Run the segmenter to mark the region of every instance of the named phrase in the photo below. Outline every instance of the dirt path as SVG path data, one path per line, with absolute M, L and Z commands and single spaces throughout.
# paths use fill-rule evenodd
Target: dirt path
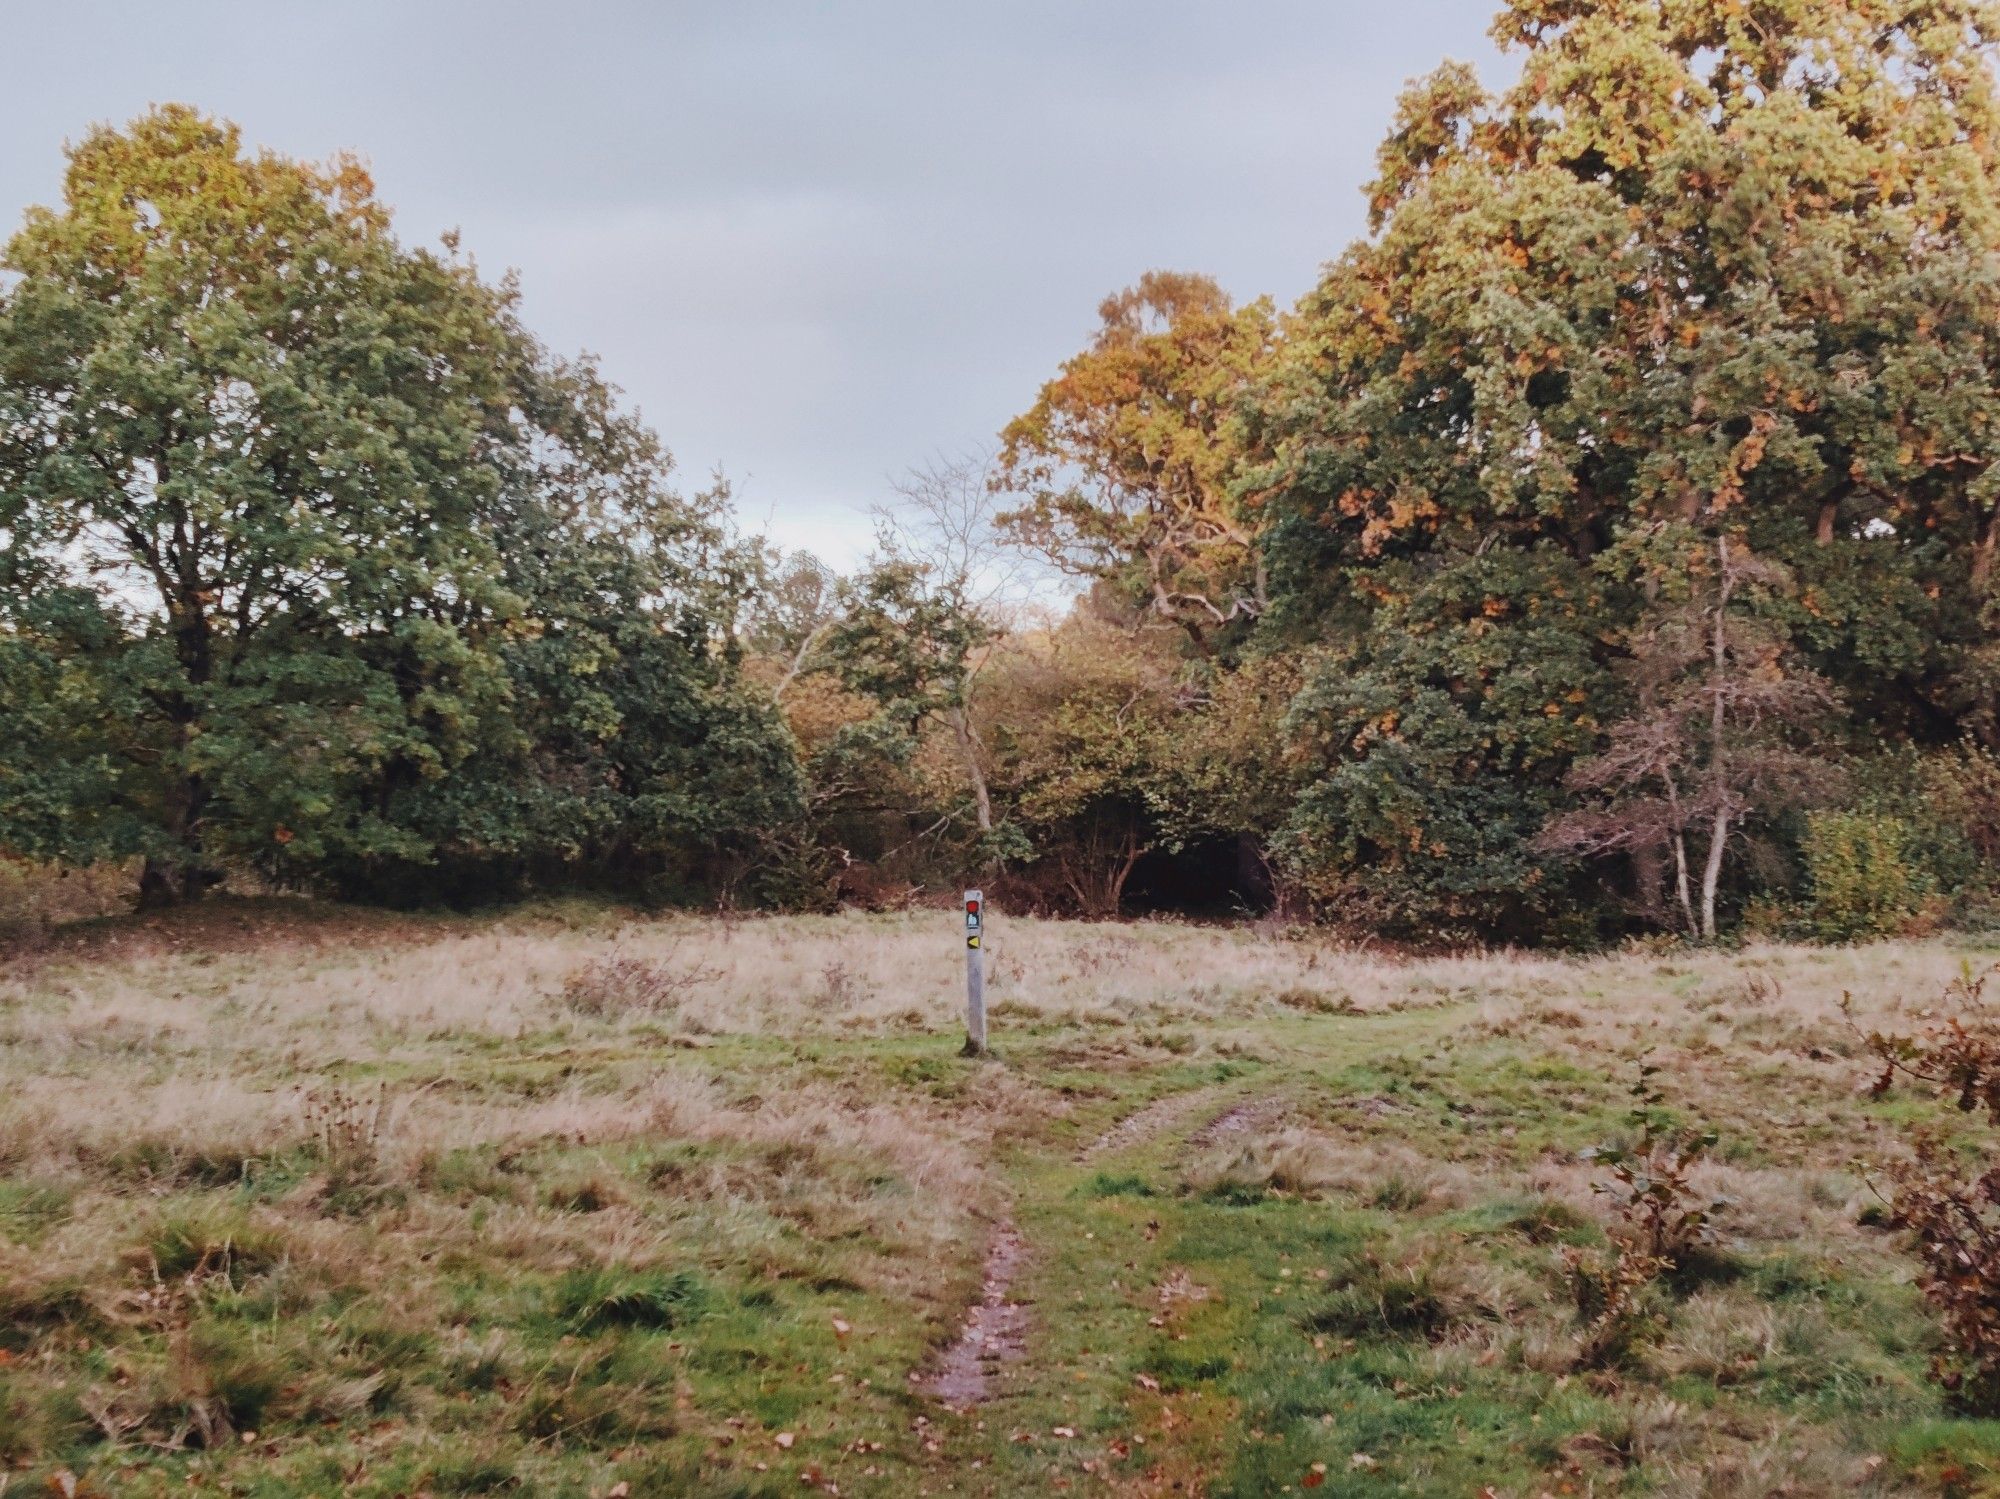
M 1194 1149 L 1202 1149 L 1233 1136 L 1264 1128 L 1273 1123 L 1285 1113 L 1285 1103 L 1278 1098 L 1266 1097 L 1244 1101 L 1220 1113 L 1189 1136 L 1188 1145 Z
M 938 1356 L 931 1370 L 916 1382 L 920 1391 L 955 1409 L 966 1410 L 990 1399 L 992 1377 L 1001 1364 L 1022 1358 L 1026 1351 L 1027 1306 L 1009 1299 L 1009 1293 L 1026 1257 L 1025 1243 L 1010 1221 L 996 1224 L 985 1255 L 982 1300 L 971 1309 L 959 1337 Z
M 1083 1149 L 1078 1160 L 1088 1162 L 1135 1147 L 1178 1126 L 1216 1100 L 1224 1090 L 1217 1085 L 1169 1095 L 1155 1100 L 1124 1117 Z
M 991 1399 L 993 1380 L 1000 1366 L 1026 1357 L 1028 1306 L 1010 1295 L 1027 1257 L 1026 1243 L 1011 1221 L 1003 1219 L 993 1227 L 983 1267 L 981 1300 L 970 1308 L 961 1333 L 912 1381 L 919 1392 L 963 1412 Z M 1213 1107 L 1228 1090 L 1211 1085 L 1157 1099 L 1121 1119 L 1080 1151 L 1077 1160 L 1086 1163 L 1130 1149 L 1180 1128 Z M 1190 1147 L 1202 1147 L 1261 1126 L 1283 1113 L 1283 1102 L 1267 1097 L 1248 1099 L 1218 1113 L 1187 1137 Z

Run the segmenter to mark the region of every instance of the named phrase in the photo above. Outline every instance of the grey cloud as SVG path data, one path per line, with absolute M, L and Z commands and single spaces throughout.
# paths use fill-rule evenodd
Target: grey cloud
M 1256 0 L 1230 5 L 1121 0 L 685 4 L 361 3 L 330 7 L 189 0 L 171 7 L 126 1 L 37 8 L 8 22 L 10 88 L 0 95 L 0 216 L 59 191 L 60 143 L 98 120 L 126 120 L 155 100 L 184 99 L 240 122 L 252 140 L 307 157 L 351 148 L 369 160 L 407 238 L 427 240 L 456 225 L 485 268 L 519 267 L 529 320 L 555 347 L 594 349 L 697 479 L 718 464 L 738 479 L 745 520 L 846 557 L 866 544 L 862 507 L 884 495 L 887 476 L 932 451 L 988 439 L 1089 332 L 1098 298 L 1153 266 L 1209 270 L 1238 294 L 1294 298 L 1362 226 L 1361 187 L 1402 82 L 1453 54 L 1502 75 L 1484 36 L 1490 0 L 1418 0 L 1393 8 L 1335 0 Z

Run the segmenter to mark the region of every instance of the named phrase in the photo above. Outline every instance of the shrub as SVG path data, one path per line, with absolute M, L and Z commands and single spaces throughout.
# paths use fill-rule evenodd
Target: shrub
M 1991 1121 L 2000 1122 L 2000 1020 L 1986 1002 L 1985 991 L 1993 970 L 1980 974 L 1964 973 L 1947 986 L 1940 1005 L 1924 1029 L 1913 1035 L 1870 1032 L 1864 1038 L 1866 1048 L 1881 1065 L 1871 1089 L 1872 1096 L 1883 1097 L 1900 1076 L 1948 1098 L 1963 1113 L 1984 1107 Z M 1843 1004 L 1852 1026 L 1851 1006 L 1844 996 Z
M 1808 815 L 1802 849 L 1811 892 L 1806 922 L 1813 934 L 1827 940 L 1842 941 L 1892 934 L 1911 925 L 1934 890 L 1933 880 L 1912 856 L 1912 828 L 1903 818 L 1872 811 L 1822 811 Z
M 1559 1251 L 1560 1265 L 1584 1330 L 1576 1361 L 1582 1368 L 1604 1368 L 1623 1361 L 1639 1346 L 1659 1335 L 1665 1320 L 1648 1299 L 1648 1292 L 1667 1267 L 1665 1262 L 1616 1241 L 1606 1252 L 1565 1245 Z
M 2000 1415 L 2000 1165 L 1986 1170 L 1969 1182 L 1963 1180 L 1952 1154 L 1933 1139 L 1921 1139 L 1914 1160 L 1893 1166 L 1890 1226 L 1907 1230 L 1922 1267 L 1917 1284 L 1943 1320 L 1945 1346 L 1933 1359 L 1933 1373 L 1963 1408 L 1976 1415 Z
M 71 921 L 111 915 L 129 908 L 134 880 L 132 869 L 112 862 L 83 868 L 36 862 L 0 853 L 0 933 L 16 944 L 54 926 Z
M 1623 1360 L 1636 1346 L 1658 1334 L 1665 1322 L 1650 1302 L 1649 1291 L 1712 1242 L 1712 1216 L 1721 1200 L 1704 1201 L 1689 1179 L 1694 1166 L 1718 1140 L 1715 1130 L 1677 1125 L 1654 1081 L 1658 1067 L 1643 1064 L 1632 1090 L 1634 1104 L 1627 1114 L 1632 1143 L 1592 1147 L 1580 1154 L 1609 1168 L 1609 1180 L 1593 1182 L 1593 1190 L 1613 1201 L 1615 1216 L 1609 1249 L 1599 1251 L 1566 1244 L 1558 1250 L 1559 1263 L 1584 1329 L 1577 1360 L 1582 1367 L 1600 1368 Z
M 1665 1108 L 1665 1098 L 1652 1081 L 1660 1069 L 1650 1064 L 1642 1066 L 1632 1091 L 1635 1101 L 1627 1116 L 1635 1137 L 1633 1144 L 1586 1148 L 1581 1157 L 1609 1167 L 1610 1181 L 1593 1182 L 1593 1191 L 1612 1199 L 1618 1219 L 1612 1235 L 1621 1245 L 1669 1270 L 1683 1264 L 1696 1249 L 1712 1240 L 1711 1216 L 1723 1201 L 1703 1202 L 1689 1180 L 1694 1165 L 1718 1140 L 1714 1130 L 1679 1127 Z
M 1932 1134 L 1919 1134 L 1912 1159 L 1891 1165 L 1888 1225 L 1906 1230 L 1921 1267 L 1917 1284 L 1943 1320 L 1944 1345 L 1933 1361 L 1933 1373 L 1965 1409 L 1979 1415 L 2000 1415 L 2000 1166 L 1991 1166 L 1967 1181 L 1951 1151 Z M 1965 1113 L 1985 1112 L 1989 1122 L 2000 1122 L 2000 1025 L 1984 998 L 1988 975 L 1967 974 L 1948 986 L 1943 1004 L 1924 1030 L 1914 1035 L 1869 1034 L 1866 1045 L 1881 1066 L 1871 1091 L 1879 1098 L 1901 1079 L 1917 1084 Z
M 1901 822 L 1904 831 L 1899 860 L 1913 874 L 1919 899 L 1948 904 L 1961 919 L 1991 918 L 1996 869 L 2000 869 L 2000 756 L 1971 743 L 1935 750 L 1898 749 L 1855 762 L 1851 811 Z

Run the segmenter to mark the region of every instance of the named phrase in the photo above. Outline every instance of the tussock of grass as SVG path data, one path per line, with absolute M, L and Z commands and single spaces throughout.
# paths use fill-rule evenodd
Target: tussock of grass
M 1435 1249 L 1422 1249 L 1389 1263 L 1369 1254 L 1336 1274 L 1327 1299 L 1302 1320 L 1308 1330 L 1348 1337 L 1422 1338 L 1433 1341 L 1471 1320 L 1480 1310 L 1480 1298 L 1461 1268 Z
M 688 1272 L 638 1272 L 623 1267 L 583 1267 L 566 1273 L 551 1290 L 551 1313 L 573 1331 L 587 1332 L 619 1327 L 669 1329 L 695 1321 L 702 1313 L 708 1295 L 700 1280 Z

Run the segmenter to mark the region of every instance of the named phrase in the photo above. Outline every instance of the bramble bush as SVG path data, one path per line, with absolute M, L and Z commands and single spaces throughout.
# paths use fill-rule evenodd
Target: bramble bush
M 1663 1321 L 1647 1291 L 1684 1268 L 1713 1240 L 1712 1219 L 1723 1200 L 1704 1200 L 1690 1180 L 1693 1168 L 1718 1140 L 1715 1130 L 1678 1124 L 1654 1080 L 1660 1068 L 1645 1063 L 1632 1090 L 1634 1102 L 1627 1116 L 1632 1143 L 1591 1147 L 1581 1157 L 1609 1168 L 1609 1180 L 1593 1182 L 1593 1191 L 1612 1200 L 1616 1219 L 1606 1251 L 1564 1246 L 1559 1252 L 1563 1273 L 1584 1326 L 1578 1363 L 1598 1369 L 1618 1362 L 1660 1330 Z

